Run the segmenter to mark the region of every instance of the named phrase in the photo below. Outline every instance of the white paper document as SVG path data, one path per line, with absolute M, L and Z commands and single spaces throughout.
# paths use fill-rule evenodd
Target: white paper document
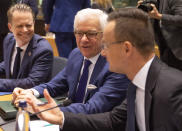
M 33 131 L 41 131 L 39 130 L 46 131 L 59 131 L 59 125 L 57 125 L 51 124 L 45 121 L 41 120 L 36 120 L 34 121 L 30 121 L 30 130 Z

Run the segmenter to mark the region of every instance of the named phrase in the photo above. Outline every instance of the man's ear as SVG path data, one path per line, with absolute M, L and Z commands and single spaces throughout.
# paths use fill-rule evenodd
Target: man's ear
M 11 23 L 8 23 L 8 27 L 11 32 L 12 32 L 12 27 Z
M 124 44 L 124 49 L 125 53 L 130 53 L 131 52 L 133 47 L 131 43 L 128 41 L 126 41 L 122 44 Z

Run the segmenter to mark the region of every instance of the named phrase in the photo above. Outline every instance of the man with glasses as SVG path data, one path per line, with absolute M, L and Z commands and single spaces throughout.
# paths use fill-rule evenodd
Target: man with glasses
M 59 74 L 48 83 L 37 86 L 30 90 L 15 89 L 13 93 L 15 101 L 15 105 L 20 99 L 31 98 L 35 102 L 36 100 L 32 93 L 41 97 L 43 96 L 43 90 L 46 89 L 48 90 L 52 97 L 60 96 L 66 92 L 68 92 L 68 98 L 74 103 L 69 106 L 60 108 L 63 112 L 83 113 L 87 114 L 104 112 L 111 110 L 115 106 L 121 103 L 124 99 L 126 95 L 126 91 L 129 81 L 126 76 L 110 72 L 108 69 L 108 64 L 105 58 L 100 55 L 102 44 L 101 42 L 103 34 L 102 32 L 107 21 L 107 15 L 103 13 L 103 11 L 96 9 L 85 9 L 80 11 L 79 11 L 75 17 L 74 26 L 74 30 L 76 38 L 78 48 L 74 49 L 70 55 L 66 67 Z
M 126 74 L 132 82 L 129 86 L 127 92 L 127 99 L 120 105 L 116 107 L 110 112 L 89 115 L 68 113 L 67 111 L 63 113 L 57 108 L 38 114 L 41 119 L 46 120 L 51 123 L 57 124 L 61 126 L 63 131 L 135 131 L 181 131 L 182 127 L 182 78 L 182 72 L 173 68 L 169 67 L 165 64 L 161 62 L 154 52 L 154 35 L 148 14 L 136 8 L 124 8 L 120 10 L 112 13 L 108 16 L 108 23 L 105 28 L 103 34 L 104 48 L 102 55 L 106 57 L 109 64 L 109 70 L 114 72 Z M 45 89 L 44 94 L 49 103 L 43 106 L 38 106 L 29 99 L 27 99 L 28 103 L 31 104 L 36 112 L 56 106 L 55 102 L 54 102 Z

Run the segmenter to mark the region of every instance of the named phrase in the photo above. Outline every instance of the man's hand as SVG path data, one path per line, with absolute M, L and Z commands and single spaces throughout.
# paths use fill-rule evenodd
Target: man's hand
M 55 108 L 41 113 L 39 115 L 38 113 L 38 117 L 43 120 L 50 122 L 48 123 L 56 124 L 62 126 L 63 119 L 63 115 L 62 117 L 63 113 L 62 113 L 59 108 Z M 29 99 L 29 98 L 25 100 L 29 103 L 28 104 L 32 106 L 34 112 L 39 112 L 43 110 L 51 108 L 57 106 L 56 102 L 51 98 L 47 90 L 45 88 L 44 93 L 44 97 L 47 99 L 48 103 L 48 104 L 40 106 L 37 105 L 33 100 L 34 99 Z
M 143 0 L 139 0 L 137 3 L 137 8 L 143 1 Z
M 162 16 L 163 15 L 159 13 L 155 5 L 153 4 L 150 5 L 153 7 L 153 10 L 148 13 L 150 17 L 156 19 L 161 20 Z
M 12 103 L 14 103 L 17 97 L 17 96 L 21 95 L 20 94 L 24 89 L 17 87 L 13 90 L 12 97 Z
M 33 96 L 33 91 L 29 90 L 25 90 L 21 88 L 15 88 L 12 94 L 13 100 L 12 98 L 12 103 L 14 103 L 16 107 L 17 107 L 20 100 L 25 100 L 27 95 L 28 96 L 30 96 L 28 95 Z

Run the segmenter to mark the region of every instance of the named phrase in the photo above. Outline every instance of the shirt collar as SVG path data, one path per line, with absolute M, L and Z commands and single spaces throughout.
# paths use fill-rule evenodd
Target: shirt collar
M 29 44 L 29 43 L 26 44 L 20 47 L 24 52 L 27 48 Z M 19 47 L 17 43 L 16 41 L 16 47 Z
M 89 58 L 84 57 L 84 59 L 87 59 L 91 61 L 93 63 L 91 64 L 96 64 L 97 61 L 100 55 L 100 53 L 95 56 L 88 59 Z
M 146 80 L 150 66 L 154 58 L 153 56 L 139 71 L 135 76 L 132 82 L 134 84 L 138 87 L 142 89 L 142 90 L 146 90 L 145 89 Z

